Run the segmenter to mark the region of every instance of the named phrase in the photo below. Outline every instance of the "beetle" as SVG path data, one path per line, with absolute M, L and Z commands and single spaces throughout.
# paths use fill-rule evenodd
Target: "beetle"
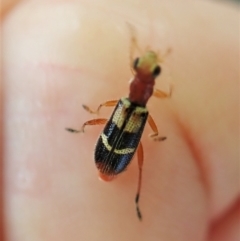
M 83 108 L 90 113 L 99 113 L 100 109 L 105 106 L 106 107 L 115 106 L 113 113 L 109 119 L 101 118 L 96 118 L 85 122 L 80 130 L 76 130 L 71 128 L 66 128 L 66 130 L 75 133 L 84 132 L 85 126 L 105 124 L 104 128 L 98 139 L 95 149 L 94 159 L 101 179 L 105 181 L 110 181 L 119 174 L 126 170 L 127 167 L 133 158 L 135 153 L 137 152 L 139 173 L 137 191 L 135 199 L 136 209 L 139 220 L 143 219 L 139 207 L 139 201 L 141 189 L 142 177 L 142 170 L 144 158 L 144 154 L 142 145 L 141 138 L 146 122 L 148 122 L 153 132 L 150 136 L 154 141 L 162 141 L 167 138 L 159 136 L 157 127 L 146 106 L 149 99 L 152 95 L 159 98 L 171 97 L 171 88 L 169 93 L 166 93 L 160 90 L 154 88 L 156 77 L 160 75 L 161 71 L 158 56 L 154 51 L 145 51 L 141 57 L 135 59 L 132 66 L 135 73 L 133 78 L 130 82 L 130 88 L 128 97 L 124 97 L 119 100 L 109 100 L 99 105 L 96 111 L 91 110 L 88 106 L 83 105 Z

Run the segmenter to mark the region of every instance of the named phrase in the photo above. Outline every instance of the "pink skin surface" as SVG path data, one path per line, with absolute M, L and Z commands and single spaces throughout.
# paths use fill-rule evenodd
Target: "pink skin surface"
M 4 219 L 6 240 L 11 241 L 79 241 L 112 240 L 117 241 L 130 240 L 144 241 L 239 241 L 239 215 L 240 211 L 239 192 L 239 24 L 239 12 L 236 7 L 208 1 L 109 1 L 57 1 L 5 1 L 2 14 L 3 49 L 2 53 L 4 90 L 4 183 Z M 142 191 L 139 205 L 143 215 L 143 222 L 137 219 L 134 201 L 137 185 L 138 172 L 136 157 L 132 162 L 127 171 L 108 183 L 98 181 L 98 174 L 93 159 L 93 148 L 103 126 L 86 127 L 84 134 L 73 134 L 65 131 L 65 127 L 78 128 L 93 116 L 82 109 L 82 103 L 95 109 L 102 102 L 128 95 L 129 89 L 128 81 L 132 78 L 129 59 L 130 49 L 130 35 L 126 22 L 134 26 L 140 49 L 151 49 L 163 56 L 170 47 L 172 53 L 163 58 L 162 73 L 156 80 L 156 87 L 168 92 L 169 83 L 173 85 L 172 98 L 163 100 L 151 97 L 148 106 L 162 136 L 167 136 L 167 140 L 159 143 L 149 140 L 147 134 L 152 132 L 147 125 L 143 137 L 144 159 Z M 111 114 L 112 108 L 102 108 L 99 117 L 104 118 Z M 133 55 L 139 56 L 141 52 L 137 47 Z

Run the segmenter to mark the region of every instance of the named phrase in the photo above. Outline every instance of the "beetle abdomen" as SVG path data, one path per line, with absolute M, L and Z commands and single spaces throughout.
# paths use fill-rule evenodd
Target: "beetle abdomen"
M 116 175 L 124 171 L 132 159 L 136 151 L 148 116 L 148 112 L 146 108 L 136 105 L 132 103 L 126 98 L 121 98 L 115 108 L 111 117 L 105 127 L 103 131 L 98 140 L 95 151 L 95 161 L 98 168 L 100 172 L 106 175 Z

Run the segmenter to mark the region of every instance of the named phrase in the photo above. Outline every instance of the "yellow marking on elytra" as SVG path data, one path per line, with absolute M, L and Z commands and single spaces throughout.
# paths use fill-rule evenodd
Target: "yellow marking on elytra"
M 126 109 L 130 107 L 131 103 L 127 98 L 121 98 L 122 104 L 123 102 L 122 106 L 118 107 L 115 112 L 113 116 L 112 121 L 115 125 L 116 124 L 119 129 L 121 128 L 125 120 L 127 113 L 126 114 Z
M 126 116 L 125 107 L 123 106 L 118 108 L 117 108 L 113 116 L 112 121 L 115 125 L 116 124 L 119 129 L 121 128 L 124 122 Z
M 136 107 L 136 108 L 131 115 L 127 124 L 125 128 L 124 127 L 124 131 L 126 131 L 132 133 L 137 133 L 141 127 L 143 123 L 142 124 L 142 119 L 141 114 L 146 113 L 148 112 L 146 108 L 142 107 Z
M 119 154 L 121 155 L 133 153 L 135 150 L 135 148 L 125 148 L 120 150 L 116 149 L 114 151 L 115 154 Z M 101 134 L 101 137 L 104 145 L 108 151 L 111 151 L 112 150 L 112 146 L 108 143 L 108 139 L 106 135 L 105 134 Z
M 130 107 L 131 103 L 127 98 L 121 98 L 122 103 L 123 101 L 123 106 L 126 108 Z
M 125 131 L 132 133 L 137 133 L 140 128 L 142 125 L 142 121 L 141 114 L 146 113 L 148 113 L 148 110 L 144 107 L 136 107 L 129 118 L 128 122 L 124 130 Z M 130 107 L 131 103 L 127 98 L 121 98 L 122 104 L 123 102 L 122 106 L 118 107 L 115 112 L 112 119 L 112 122 L 117 125 L 117 126 L 120 130 L 126 118 L 127 112 L 126 114 L 126 109 Z

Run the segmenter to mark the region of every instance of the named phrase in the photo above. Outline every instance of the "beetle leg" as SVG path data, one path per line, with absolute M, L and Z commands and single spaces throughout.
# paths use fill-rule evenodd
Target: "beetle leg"
M 118 100 L 111 100 L 107 101 L 99 105 L 96 111 L 94 111 L 87 106 L 86 105 L 82 105 L 83 108 L 87 111 L 92 114 L 98 114 L 100 110 L 103 106 L 108 107 L 115 106 L 117 104 Z
M 137 192 L 135 200 L 136 206 L 137 215 L 140 220 L 142 219 L 142 217 L 139 207 L 139 202 L 141 190 L 142 176 L 142 169 L 144 157 L 143 149 L 142 144 L 140 141 L 137 151 L 138 163 L 139 172 L 138 183 Z
M 150 126 L 153 131 L 153 133 L 149 135 L 152 139 L 153 138 L 154 141 L 162 141 L 166 139 L 166 137 L 161 137 L 157 135 L 159 135 L 157 126 L 156 125 L 153 119 L 149 113 L 148 118 L 148 122 Z
M 172 90 L 173 88 L 171 84 L 170 87 L 169 93 L 167 93 L 158 89 L 154 89 L 153 96 L 157 97 L 158 98 L 170 98 L 172 94 Z
M 109 120 L 105 118 L 99 118 L 97 119 L 93 119 L 88 121 L 83 124 L 80 130 L 70 129 L 72 128 L 66 128 L 67 131 L 75 133 L 84 132 L 84 129 L 86 125 L 99 125 L 104 124 Z

